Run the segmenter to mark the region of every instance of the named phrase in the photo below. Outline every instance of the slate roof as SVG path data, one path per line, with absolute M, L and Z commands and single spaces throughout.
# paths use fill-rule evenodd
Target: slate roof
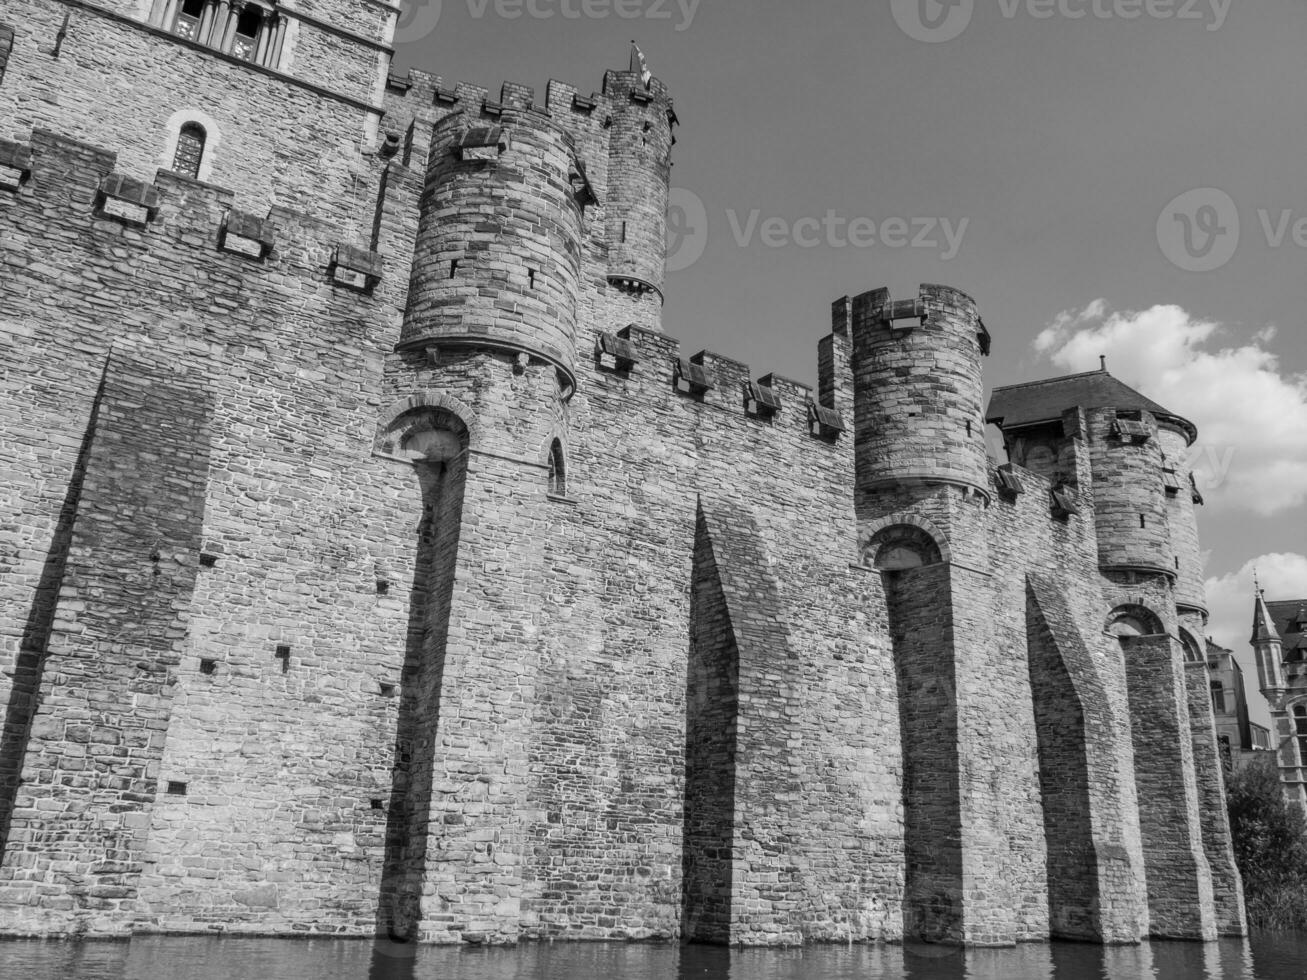
M 1077 407 L 1086 409 L 1107 408 L 1130 411 L 1145 410 L 1164 420 L 1177 424 L 1186 431 L 1190 444 L 1197 438 L 1197 431 L 1194 425 L 1110 375 L 1106 370 L 1085 373 L 997 388 L 992 393 L 985 421 L 1010 429 L 1059 420 L 1064 410 Z
M 1307 599 L 1267 602 L 1266 606 L 1282 641 L 1284 661 L 1298 661 L 1307 660 Z

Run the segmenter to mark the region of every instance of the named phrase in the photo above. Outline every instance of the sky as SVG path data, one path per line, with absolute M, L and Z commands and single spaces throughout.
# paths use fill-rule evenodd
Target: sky
M 976 297 L 994 343 L 985 374 L 988 387 L 1097 368 L 1103 354 L 1113 374 L 1199 426 L 1195 463 L 1207 503 L 1200 513 L 1211 614 L 1208 634 L 1237 653 L 1253 689 L 1256 676 L 1249 645 L 1254 568 L 1269 599 L 1307 598 L 1307 334 L 1303 298 L 1307 257 L 1307 140 L 1300 70 L 1307 45 L 1307 3 L 1298 0 L 434 0 L 404 0 L 395 68 L 413 67 L 497 89 L 505 79 L 544 88 L 551 77 L 597 91 L 606 68 L 626 68 L 632 38 L 673 93 L 679 118 L 672 198 L 690 217 L 692 247 L 679 249 L 667 282 L 664 328 L 690 351 L 706 348 L 748 361 L 757 376 L 773 371 L 811 382 L 833 299 L 883 286 L 905 299 L 923 282 L 947 283 Z M 1254 717 L 1266 721 L 1265 706 L 1253 692 Z

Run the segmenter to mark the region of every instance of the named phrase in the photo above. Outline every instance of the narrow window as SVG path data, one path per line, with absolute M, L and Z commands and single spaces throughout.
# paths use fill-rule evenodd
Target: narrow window
M 1212 681 L 1210 686 L 1214 709 L 1218 714 L 1225 712 L 1223 685 L 1221 681 Z
M 206 140 L 206 130 L 196 122 L 187 122 L 180 128 L 172 169 L 175 172 L 194 179 L 198 179 Z
M 548 487 L 550 495 L 565 496 L 566 489 L 564 457 L 560 441 L 554 440 L 549 454 Z
M 1294 710 L 1296 731 L 1298 736 L 1299 752 L 1301 765 L 1307 765 L 1307 706 L 1299 705 Z
M 204 5 L 204 0 L 182 0 L 171 28 L 172 32 L 179 36 L 192 41 L 197 40 L 199 27 Z
M 1145 515 L 1139 515 L 1140 528 L 1146 528 L 1146 519 Z
M 282 672 L 288 674 L 291 649 L 289 645 L 278 645 L 276 649 L 276 658 L 280 660 Z
M 972 422 L 968 420 L 966 423 L 966 432 L 968 437 L 971 437 L 973 433 L 973 427 Z
M 528 269 L 529 289 L 536 289 L 536 270 L 532 269 Z
M 449 278 L 452 279 L 456 277 L 459 267 L 459 261 L 456 259 L 451 261 L 450 265 Z
M 623 221 L 621 225 L 620 241 L 624 244 L 627 240 L 627 222 Z
M 264 15 L 263 9 L 253 4 L 247 4 L 238 16 L 232 46 L 231 55 L 244 60 L 253 60 L 258 46 L 258 38 Z

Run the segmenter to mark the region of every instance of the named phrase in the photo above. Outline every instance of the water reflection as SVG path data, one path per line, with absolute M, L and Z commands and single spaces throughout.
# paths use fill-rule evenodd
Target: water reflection
M 668 944 L 527 944 L 514 948 L 433 947 L 382 941 L 310 939 L 297 941 L 206 937 L 140 937 L 128 943 L 0 941 L 0 976 L 36 980 L 153 980 L 166 976 L 198 980 L 523 980 L 915 980 L 1277 980 L 1307 977 L 1307 936 L 1261 936 L 1249 942 L 1229 941 L 1214 944 L 1168 943 L 1109 948 L 1076 944 L 1030 945 L 1009 949 L 963 951 L 937 946 L 814 947 L 790 950 L 737 950 Z

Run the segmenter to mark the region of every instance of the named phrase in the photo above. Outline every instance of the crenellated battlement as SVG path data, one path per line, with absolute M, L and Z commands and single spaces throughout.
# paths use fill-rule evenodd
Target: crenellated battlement
M 118 152 L 44 129 L 34 129 L 27 142 L 9 142 L 0 153 L 15 164 L 23 162 L 22 179 L 11 186 L 0 183 L 0 195 L 16 195 L 40 207 L 83 208 L 88 229 L 93 222 L 114 221 L 136 230 L 136 242 L 148 247 L 151 237 L 159 236 L 192 248 L 199 247 L 238 255 L 250 261 L 244 274 L 255 275 L 261 266 L 269 275 L 290 267 L 310 279 L 326 279 L 361 292 L 371 292 L 383 274 L 384 261 L 368 238 L 344 234 L 337 223 L 297 209 L 275 205 L 260 217 L 237 210 L 235 190 L 197 180 L 160 168 L 151 178 L 118 171 Z

